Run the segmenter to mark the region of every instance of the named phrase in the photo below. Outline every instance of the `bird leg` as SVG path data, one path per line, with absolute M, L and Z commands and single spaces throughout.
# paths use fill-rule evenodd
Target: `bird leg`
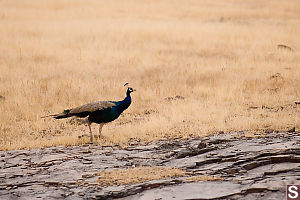
M 91 122 L 88 122 L 89 129 L 90 133 L 90 141 L 92 144 L 93 140 L 93 137 L 91 127 Z
M 99 133 L 98 137 L 101 138 L 102 126 L 103 128 L 104 123 L 100 123 L 99 126 Z

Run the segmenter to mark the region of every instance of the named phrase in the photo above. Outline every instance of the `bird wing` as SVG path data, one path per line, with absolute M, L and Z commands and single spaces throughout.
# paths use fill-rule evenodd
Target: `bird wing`
M 110 107 L 116 106 L 116 104 L 112 102 L 106 101 L 99 101 L 97 102 L 89 103 L 75 108 L 71 109 L 69 113 L 72 115 L 74 115 L 82 113 L 87 113 L 94 112 L 98 110 L 102 110 L 108 108 L 112 108 Z

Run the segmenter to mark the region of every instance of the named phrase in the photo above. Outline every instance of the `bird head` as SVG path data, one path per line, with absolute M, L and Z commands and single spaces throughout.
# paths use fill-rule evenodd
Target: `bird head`
M 136 91 L 136 90 L 130 87 L 128 87 L 127 92 L 128 93 L 130 93 Z
M 127 90 L 126 94 L 129 95 L 131 94 L 129 93 L 136 91 L 136 90 L 130 87 L 129 88 L 129 83 L 125 83 L 124 86 L 124 87 L 127 86 L 128 87 Z

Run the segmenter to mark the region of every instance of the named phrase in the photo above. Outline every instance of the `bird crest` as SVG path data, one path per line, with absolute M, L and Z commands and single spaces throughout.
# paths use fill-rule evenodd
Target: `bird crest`
M 127 81 L 124 85 L 125 88 L 126 86 L 129 87 L 129 83 Z

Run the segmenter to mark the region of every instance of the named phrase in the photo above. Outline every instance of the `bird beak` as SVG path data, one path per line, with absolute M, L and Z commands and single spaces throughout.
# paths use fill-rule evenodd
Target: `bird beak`
M 133 92 L 137 90 L 135 89 L 133 89 Z

